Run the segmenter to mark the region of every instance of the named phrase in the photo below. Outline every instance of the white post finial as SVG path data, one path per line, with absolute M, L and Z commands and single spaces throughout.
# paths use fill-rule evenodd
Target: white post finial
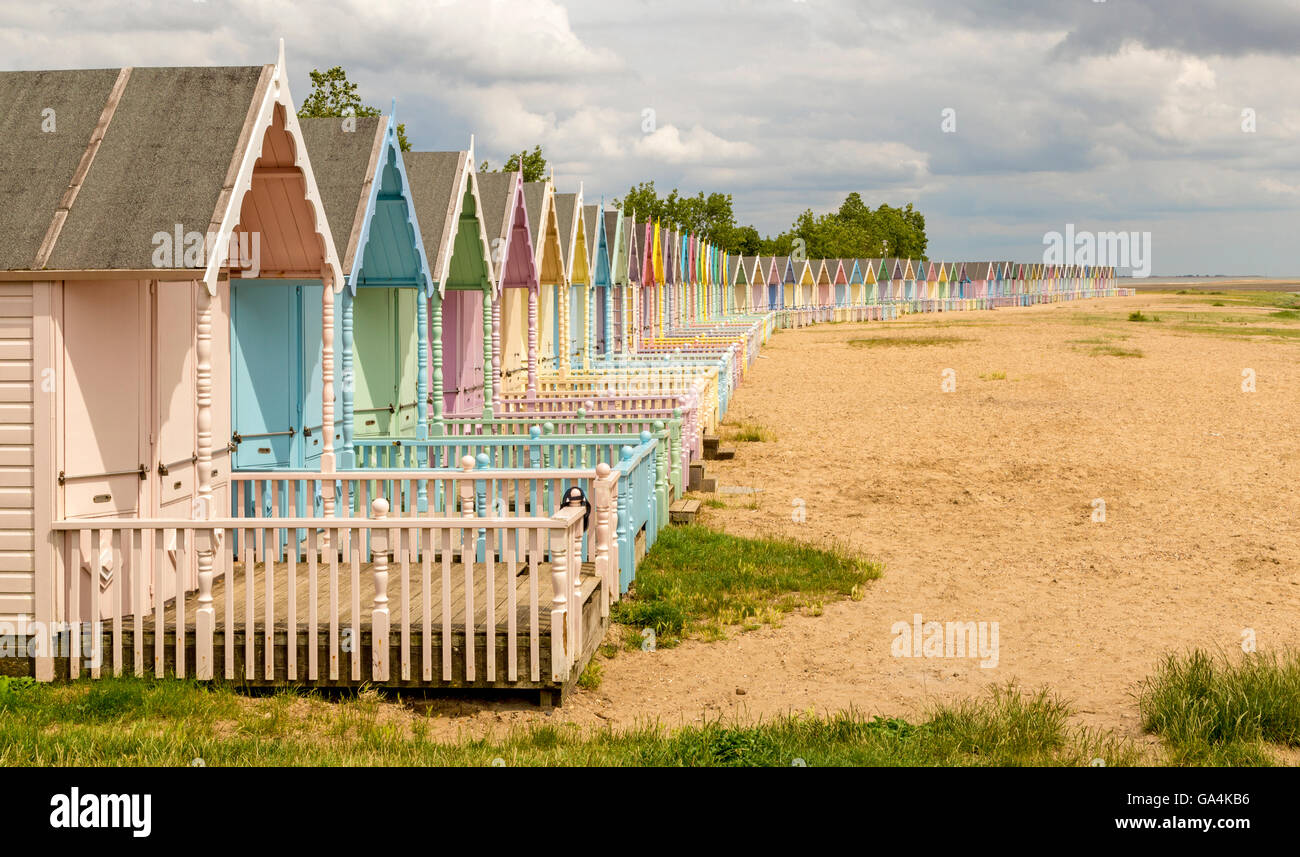
M 469 147 L 469 158 L 472 166 L 475 166 L 475 138 L 473 133 L 471 133 Z
M 275 80 L 278 84 L 284 80 L 285 72 L 285 45 L 284 38 L 280 36 L 278 44 L 278 52 L 275 76 Z

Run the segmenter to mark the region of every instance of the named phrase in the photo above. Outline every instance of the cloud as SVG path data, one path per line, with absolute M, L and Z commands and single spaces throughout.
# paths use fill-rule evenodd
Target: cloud
M 1251 270 L 1296 273 L 1292 234 L 1299 219 L 1300 107 L 1294 100 L 1295 61 L 1300 49 L 1300 6 L 1293 0 L 1127 0 L 957 0 L 776 2 L 672 0 L 461 0 L 440 2 L 263 0 L 108 0 L 98 3 L 13 3 L 0 7 L 0 55 L 16 68 L 262 63 L 274 60 L 277 37 L 286 36 L 292 88 L 301 99 L 310 69 L 344 65 L 367 103 L 384 106 L 394 97 L 417 149 L 464 148 L 473 132 L 478 155 L 498 164 L 512 152 L 541 143 L 564 191 L 583 180 L 588 198 L 611 198 L 644 179 L 662 190 L 731 192 L 739 219 L 769 233 L 785 229 L 802 209 L 829 210 L 856 189 L 872 204 L 914 202 L 927 216 L 935 256 L 1041 255 L 1041 234 L 1071 222 L 1097 229 L 1153 229 L 1159 240 L 1162 270 Z M 947 134 L 940 123 L 945 109 L 954 111 L 956 131 Z M 654 130 L 641 130 L 646 108 L 654 109 Z

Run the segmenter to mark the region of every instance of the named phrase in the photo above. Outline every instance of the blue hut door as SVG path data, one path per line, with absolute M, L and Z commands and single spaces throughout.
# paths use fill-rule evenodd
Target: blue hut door
M 318 462 L 323 445 L 321 367 L 321 300 L 323 288 L 319 281 L 231 280 L 232 429 L 239 439 L 233 462 L 237 469 L 275 469 L 306 466 Z
M 600 286 L 595 291 L 594 334 L 594 338 L 597 355 L 604 355 L 607 349 L 606 340 L 606 296 L 609 286 Z

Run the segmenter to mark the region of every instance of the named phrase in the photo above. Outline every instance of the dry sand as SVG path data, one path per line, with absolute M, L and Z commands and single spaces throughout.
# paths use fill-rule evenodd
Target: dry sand
M 523 704 L 436 703 L 442 734 L 466 734 L 537 721 L 629 725 L 655 719 L 668 726 L 719 718 L 747 720 L 789 712 L 843 710 L 916 717 L 934 703 L 965 698 L 1012 678 L 1028 688 L 1050 687 L 1075 704 L 1080 722 L 1137 735 L 1136 686 L 1163 654 L 1196 646 L 1233 653 L 1249 628 L 1263 649 L 1300 644 L 1300 446 L 1300 343 L 1174 334 L 1171 325 L 1123 322 L 1132 308 L 1172 310 L 1188 299 L 1168 294 L 1063 305 L 908 318 L 897 323 L 823 326 L 776 334 L 734 398 L 727 422 L 756 422 L 777 434 L 774 443 L 740 443 L 735 460 L 708 464 L 720 487 L 760 489 L 758 509 L 748 499 L 720 492 L 729 507 L 706 511 L 706 523 L 741 535 L 782 534 L 820 545 L 836 541 L 885 564 L 884 577 L 869 586 L 863 600 L 829 603 L 821 616 L 791 616 L 779 626 L 650 653 L 624 652 L 605 662 L 600 689 L 576 692 L 564 709 L 547 714 Z M 985 669 L 974 660 L 892 657 L 892 625 L 918 613 L 926 620 L 999 623 L 999 664 Z M 963 342 L 927 347 L 852 347 L 852 337 L 960 336 Z M 1084 339 L 1125 334 L 1115 345 L 1143 350 L 1141 359 L 1091 355 Z M 1244 368 L 1256 370 L 1257 393 L 1241 392 Z M 956 391 L 940 390 L 944 369 L 955 371 Z M 1105 500 L 1106 521 L 1091 520 L 1096 498 Z M 792 520 L 796 499 L 806 506 L 806 522 Z M 1088 325 L 1087 314 L 1111 316 L 1106 326 Z

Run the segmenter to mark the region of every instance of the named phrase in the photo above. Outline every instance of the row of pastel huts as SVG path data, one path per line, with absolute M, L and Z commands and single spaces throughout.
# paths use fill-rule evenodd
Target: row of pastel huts
M 1116 293 L 1109 272 L 1052 272 L 1025 266 L 734 257 L 709 243 L 570 192 L 511 173 L 476 173 L 472 152 L 401 152 L 394 118 L 299 119 L 280 60 L 264 67 L 121 69 L 0 73 L 0 190 L 0 638 L 21 643 L 0 655 L 46 679 L 128 672 L 274 684 L 530 689 L 553 699 L 571 686 L 605 633 L 611 610 L 691 481 L 735 389 L 775 327 Z
M 741 312 L 760 307 L 776 313 L 780 327 L 798 326 L 819 321 L 871 320 L 892 319 L 904 313 L 958 311 L 1131 295 L 1135 290 L 1118 287 L 1114 267 L 1010 262 L 953 262 L 888 258 L 806 259 L 755 256 L 737 258 L 729 307 Z

